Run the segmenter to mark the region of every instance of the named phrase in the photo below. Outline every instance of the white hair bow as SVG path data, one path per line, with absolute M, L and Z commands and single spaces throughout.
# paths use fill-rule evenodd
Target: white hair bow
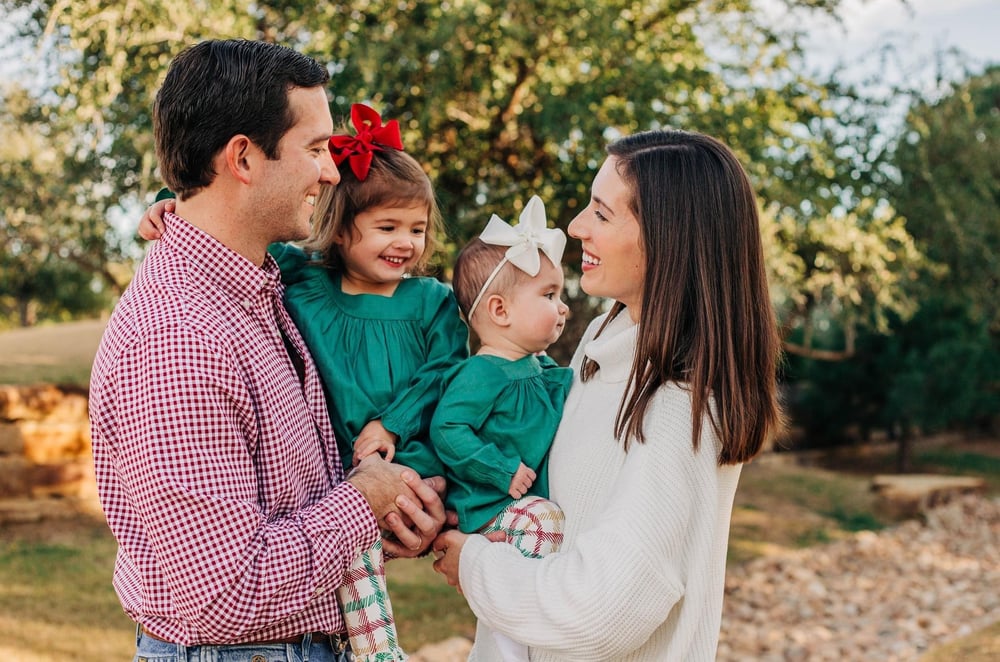
M 539 251 L 542 251 L 557 268 L 560 264 L 567 240 L 565 234 L 561 230 L 547 227 L 544 205 L 541 199 L 536 195 L 531 197 L 520 214 L 518 226 L 511 226 L 494 213 L 479 238 L 484 242 L 492 245 L 509 246 L 504 257 L 486 280 L 469 310 L 468 317 L 471 321 L 473 313 L 490 285 L 505 264 L 509 262 L 519 269 L 531 276 L 537 275 L 541 267 Z

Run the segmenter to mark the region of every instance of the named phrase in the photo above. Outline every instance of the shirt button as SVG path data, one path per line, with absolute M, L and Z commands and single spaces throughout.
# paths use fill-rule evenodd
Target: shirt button
M 242 302 L 243 307 L 248 310 L 250 310 L 252 306 L 252 302 L 248 299 L 244 299 Z

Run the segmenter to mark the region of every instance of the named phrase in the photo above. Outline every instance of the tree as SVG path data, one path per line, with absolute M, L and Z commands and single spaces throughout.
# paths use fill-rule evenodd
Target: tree
M 1000 231 L 1000 75 L 998 65 L 949 86 L 938 98 L 919 100 L 911 106 L 902 135 L 893 155 L 899 177 L 892 193 L 915 239 L 943 268 L 929 275 L 926 286 L 929 293 L 919 316 L 896 329 L 897 341 L 902 349 L 890 395 L 890 404 L 897 419 L 925 430 L 956 426 L 968 430 L 987 430 L 996 425 L 1000 402 Z
M 78 159 L 69 146 L 59 145 L 28 94 L 23 90 L 11 89 L 0 107 L 0 131 L 5 136 L 0 148 L 0 235 L 4 248 L 0 255 L 0 306 L 15 314 L 21 326 L 31 325 L 39 318 L 59 318 L 66 314 L 93 313 L 107 306 L 107 297 L 102 295 L 103 285 L 119 293 L 128 281 L 111 271 L 105 256 L 114 253 L 114 246 L 103 227 L 93 222 L 92 214 L 99 214 L 105 201 L 88 187 L 90 162 Z
M 946 266 L 934 279 L 935 291 L 948 293 L 948 298 L 958 303 L 966 303 L 972 317 L 986 321 L 995 335 L 1000 333 L 1000 218 L 1000 65 L 994 65 L 983 72 L 958 83 L 938 100 L 920 100 L 911 107 L 902 138 L 895 151 L 894 162 L 899 174 L 898 183 L 891 191 L 901 213 L 906 216 L 908 229 L 932 259 Z
M 789 365 L 797 380 L 798 416 L 815 443 L 836 443 L 855 425 L 864 438 L 869 430 L 881 426 L 899 440 L 898 466 L 902 471 L 909 467 L 910 441 L 916 434 L 948 429 L 976 432 L 995 430 L 1000 403 L 1000 355 L 997 284 L 1000 279 L 1000 164 L 996 161 L 1000 131 L 1000 67 L 993 66 L 978 74 L 962 70 L 954 83 L 938 75 L 939 85 L 931 92 L 910 89 L 895 90 L 912 101 L 896 139 L 887 141 L 870 182 L 884 199 L 891 202 L 912 237 L 911 242 L 930 259 L 912 271 L 916 279 L 903 284 L 915 306 L 904 310 L 881 307 L 889 313 L 870 329 L 885 328 L 881 335 L 863 329 L 857 338 L 857 354 L 835 365 L 793 359 Z M 829 344 L 830 330 L 825 328 L 819 342 Z M 794 290 L 792 295 L 807 296 L 809 288 Z M 795 267 L 795 255 L 779 254 Z M 820 223 L 808 226 L 825 236 Z M 888 241 L 876 251 L 891 246 Z
M 827 361 L 836 361 L 854 356 L 859 329 L 882 334 L 888 333 L 890 318 L 909 318 L 917 309 L 915 282 L 919 274 L 931 268 L 905 229 L 904 220 L 889 206 L 864 199 L 852 213 L 835 212 L 805 221 L 785 209 L 774 216 L 764 211 L 763 225 L 769 268 L 774 275 L 772 295 L 784 326 L 785 350 L 792 354 Z M 821 347 L 814 341 L 816 325 L 836 328 L 843 335 L 829 348 Z
M 858 185 L 854 173 L 865 160 L 839 156 L 829 128 L 842 111 L 834 90 L 803 75 L 796 28 L 776 29 L 752 2 L 729 0 L 707 3 L 691 0 L 581 2 L 508 0 L 435 2 L 363 0 L 351 3 L 206 1 L 195 12 L 178 0 L 141 0 L 120 5 L 93 0 L 0 0 L 7 11 L 25 12 L 23 35 L 37 44 L 54 77 L 41 108 L 46 118 L 60 118 L 62 135 L 95 170 L 77 173 L 87 191 L 95 178 L 104 188 L 101 210 L 145 201 L 158 186 L 152 159 L 150 116 L 152 97 L 169 60 L 185 45 L 209 36 L 235 36 L 276 41 L 294 46 L 330 64 L 335 115 L 346 116 L 351 102 L 367 101 L 402 123 L 405 146 L 423 162 L 434 179 L 450 233 L 449 254 L 480 230 L 492 212 L 513 220 L 532 193 L 544 198 L 550 218 L 563 228 L 589 196 L 590 179 L 603 157 L 603 143 L 618 134 L 667 125 L 706 132 L 728 142 L 745 161 L 771 216 L 781 220 L 774 245 L 779 254 L 799 256 L 798 268 L 777 272 L 779 289 L 794 305 L 782 308 L 790 335 L 821 314 L 851 325 L 865 325 L 888 310 L 905 310 L 911 303 L 877 284 L 899 279 L 912 266 L 877 245 L 900 239 L 897 225 Z M 844 225 L 870 249 L 844 258 L 854 247 L 827 241 L 822 252 L 833 257 L 827 266 L 814 267 L 818 249 L 802 239 L 816 218 L 837 234 Z M 575 316 L 558 357 L 564 358 L 597 304 L 579 295 L 574 302 Z M 837 11 L 841 0 L 785 0 L 788 12 Z M 817 273 L 836 274 L 843 288 L 816 287 Z M 883 265 L 859 275 L 854 268 L 876 253 Z M 566 264 L 578 266 L 578 246 L 571 241 Z M 814 294 L 803 299 L 791 294 L 809 286 Z M 99 226 L 105 217 L 94 215 L 85 220 Z M 838 296 L 856 285 L 858 296 Z

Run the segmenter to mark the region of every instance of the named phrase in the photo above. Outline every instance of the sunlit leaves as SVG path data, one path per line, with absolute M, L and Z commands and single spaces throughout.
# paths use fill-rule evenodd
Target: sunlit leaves
M 327 64 L 331 74 L 331 106 L 337 119 L 346 116 L 352 102 L 365 101 L 401 123 L 404 144 L 424 165 L 435 181 L 453 251 L 480 230 L 491 213 L 513 218 L 532 193 L 543 197 L 550 218 L 563 228 L 589 197 L 589 187 L 609 137 L 652 127 L 672 127 L 709 132 L 731 145 L 749 170 L 764 204 L 782 224 L 785 243 L 776 242 L 775 277 L 786 329 L 818 314 L 881 326 L 881 313 L 907 310 L 912 301 L 902 287 L 910 267 L 905 259 L 888 260 L 895 235 L 903 227 L 893 219 L 879 220 L 863 146 L 841 151 L 846 123 L 836 93 L 803 74 L 796 28 L 776 28 L 756 3 L 745 0 L 574 1 L 360 0 L 352 3 L 152 0 L 111 3 L 101 0 L 0 0 L 2 8 L 18 7 L 32 16 L 23 28 L 55 75 L 37 100 L 41 121 L 33 125 L 74 157 L 63 161 L 65 186 L 55 197 L 86 212 L 65 211 L 66 223 L 80 223 L 80 236 L 107 237 L 103 247 L 93 247 L 106 263 L 121 258 L 116 239 L 107 232 L 109 211 L 119 206 L 140 205 L 161 185 L 154 169 L 150 107 L 168 62 L 186 45 L 208 37 L 265 39 L 293 46 Z M 840 0 L 787 0 L 788 11 L 835 11 Z M 575 270 L 578 247 L 571 242 L 566 261 Z M 854 236 L 849 245 L 833 244 L 834 240 Z M 860 274 L 853 267 L 874 259 Z M 819 263 L 815 244 L 826 248 Z
M 918 308 L 915 285 L 923 274 L 935 271 L 937 267 L 927 261 L 905 229 L 904 219 L 888 206 L 865 202 L 856 211 L 846 214 L 829 214 L 813 218 L 805 225 L 794 215 L 775 208 L 763 210 L 763 231 L 772 279 L 772 296 L 780 317 L 788 330 L 787 335 L 794 329 L 802 330 L 803 348 L 789 348 L 808 355 L 813 326 L 818 319 L 839 324 L 848 340 L 855 338 L 859 327 L 882 333 L 888 332 L 890 316 L 908 319 Z

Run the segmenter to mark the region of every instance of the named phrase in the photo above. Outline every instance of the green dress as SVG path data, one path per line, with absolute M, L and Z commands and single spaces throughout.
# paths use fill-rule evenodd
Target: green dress
M 528 493 L 548 498 L 547 465 L 548 451 L 560 421 L 564 403 L 572 381 L 572 369 L 558 366 L 550 357 L 530 355 L 515 361 L 489 355 L 478 355 L 469 358 L 450 371 L 445 378 L 445 388 L 431 423 L 431 441 L 445 468 L 445 476 L 448 481 L 447 507 L 458 512 L 460 530 L 467 533 L 478 531 L 515 500 L 508 493 L 511 480 L 521 462 L 535 471 L 538 477 Z
M 380 418 L 386 429 L 400 436 L 394 461 L 410 467 L 423 476 L 443 475 L 443 468 L 428 442 L 428 430 L 433 411 L 441 392 L 443 375 L 468 356 L 468 330 L 461 318 L 452 289 L 432 278 L 404 278 L 391 297 L 363 294 L 353 295 L 342 292 L 340 273 L 311 261 L 300 248 L 286 244 L 273 244 L 269 249 L 281 268 L 287 308 L 307 344 L 322 378 L 339 450 L 346 469 L 351 466 L 354 440 L 369 421 Z

